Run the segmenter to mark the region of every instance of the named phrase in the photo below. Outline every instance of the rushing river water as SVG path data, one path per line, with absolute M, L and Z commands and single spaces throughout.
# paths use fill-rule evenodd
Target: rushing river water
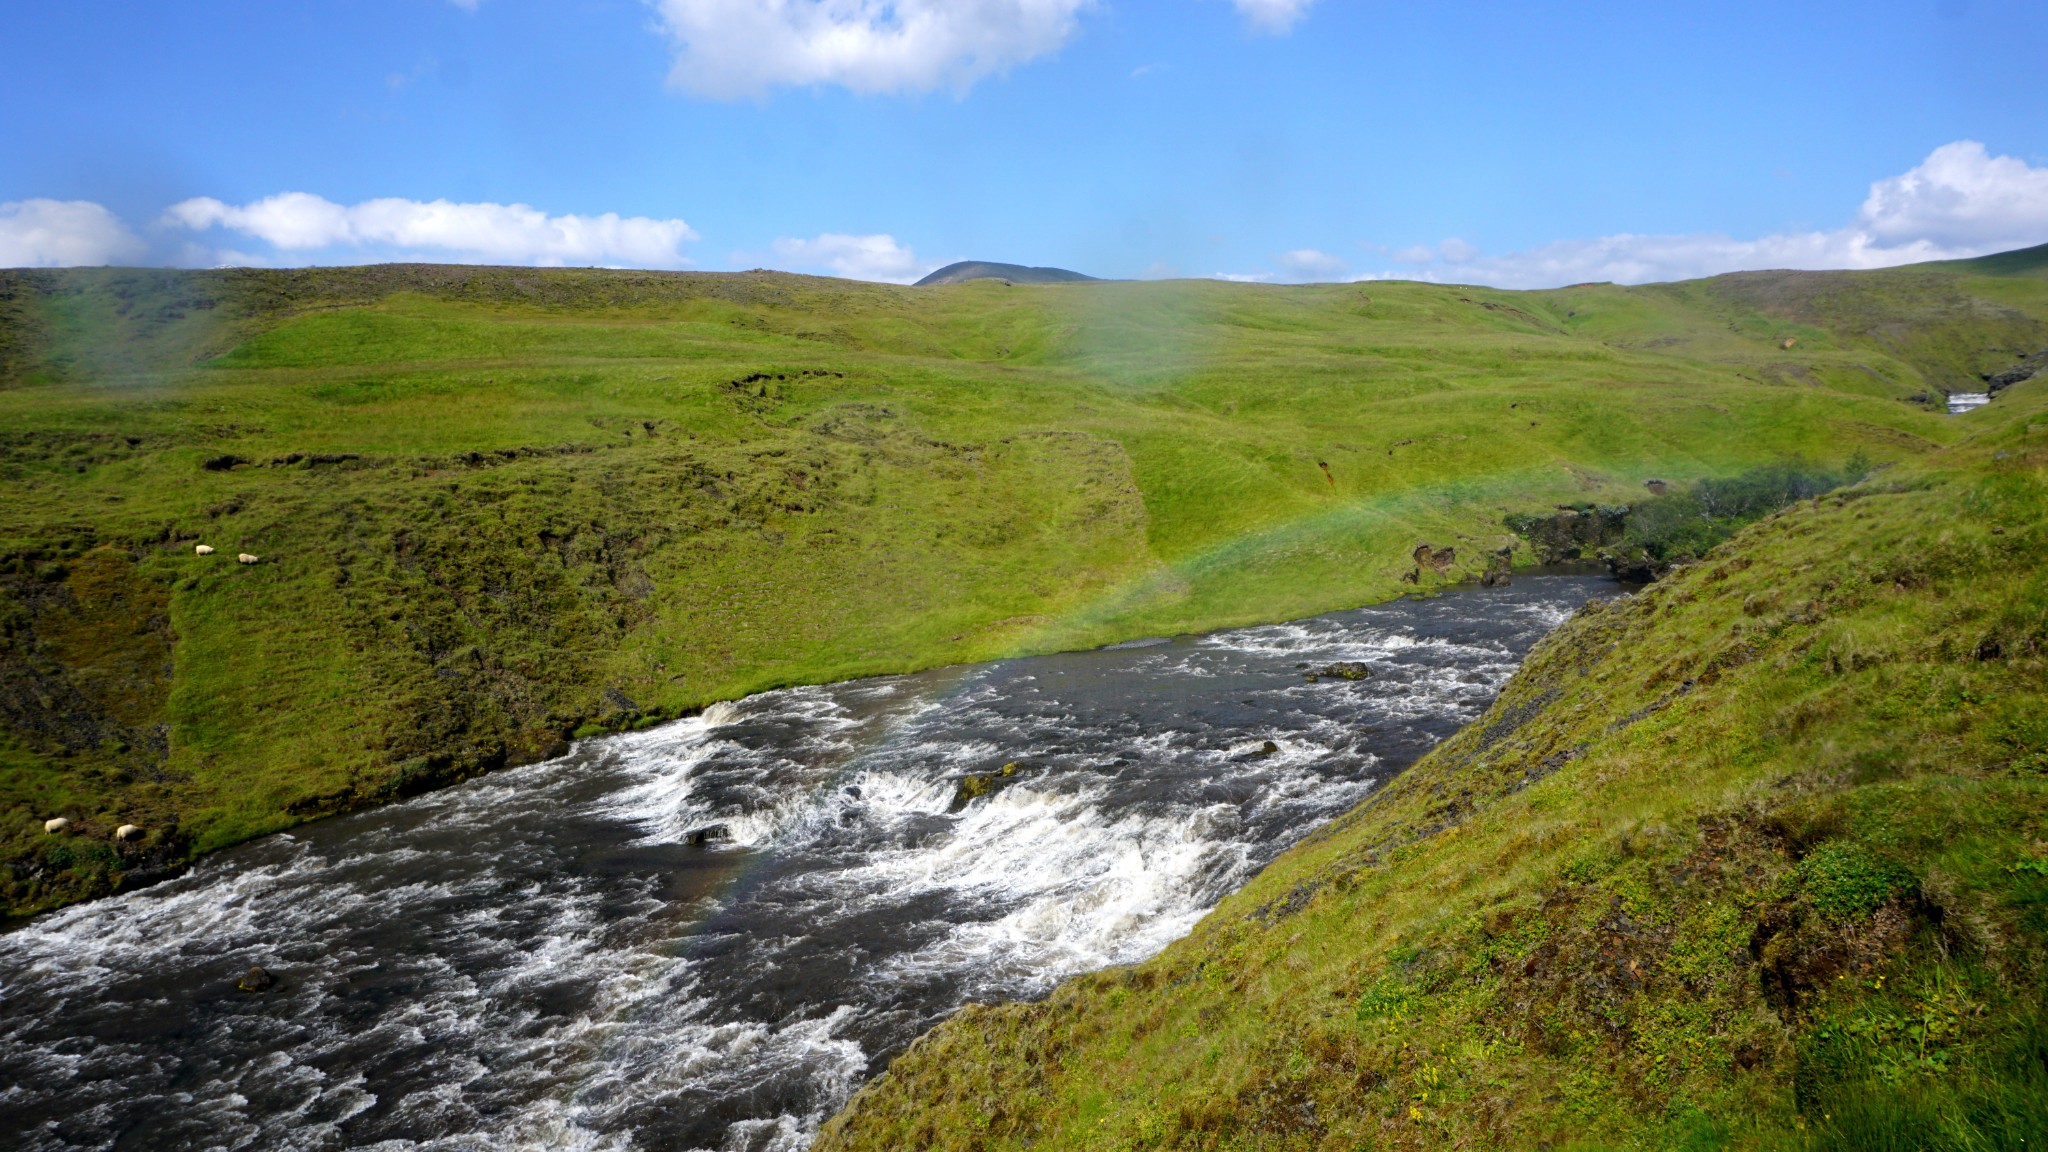
M 1479 713 L 1535 641 L 1610 581 L 1556 574 L 1272 626 L 757 695 L 654 730 L 585 743 L 570 755 L 219 853 L 176 881 L 49 915 L 0 937 L 0 1147 L 28 1149 L 799 1149 L 848 1094 L 919 1033 L 968 1000 L 1039 996 L 1070 974 L 1153 955 L 1273 856 Z M 1370 679 L 1307 681 L 1303 671 L 1335 661 L 1366 661 Z M 234 981 L 253 963 L 276 973 L 271 991 L 240 993 Z M 995 774 L 989 795 L 964 797 L 966 774 Z

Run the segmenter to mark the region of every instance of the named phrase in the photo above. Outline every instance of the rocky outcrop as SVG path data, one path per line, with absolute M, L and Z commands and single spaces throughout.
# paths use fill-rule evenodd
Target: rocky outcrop
M 1454 547 L 1450 546 L 1435 548 L 1425 542 L 1418 545 L 1412 555 L 1418 570 L 1425 569 L 1431 570 L 1440 575 L 1447 574 L 1456 557 Z
M 1512 515 L 1506 518 L 1507 526 L 1529 542 L 1539 562 L 1548 564 L 1577 559 L 1592 559 L 1602 548 L 1621 542 L 1630 506 L 1585 504 L 1581 505 L 1561 505 L 1550 515 L 1532 514 Z
M 1489 556 L 1487 568 L 1480 578 L 1480 586 L 1492 588 L 1509 586 L 1511 580 L 1513 545 L 1508 545 L 1496 550 Z
M 1994 394 L 2048 371 L 2048 348 L 2023 359 L 2012 367 L 1997 373 L 1989 373 L 1981 375 L 1990 393 Z
M 1363 662 L 1349 661 L 1331 663 L 1307 672 L 1304 677 L 1312 683 L 1325 678 L 1336 679 L 1353 682 L 1369 678 L 1372 674 L 1370 667 Z

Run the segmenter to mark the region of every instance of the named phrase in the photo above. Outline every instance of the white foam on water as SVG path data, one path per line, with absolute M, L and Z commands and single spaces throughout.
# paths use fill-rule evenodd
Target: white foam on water
M 433 1085 L 392 1103 L 431 1129 L 453 1121 L 474 1131 L 451 1137 L 375 1144 L 389 1149 L 629 1148 L 633 1141 L 616 1125 L 626 1110 L 768 1066 L 798 1067 L 822 1092 L 812 1113 L 756 1123 L 808 1134 L 866 1073 L 867 1056 L 856 1043 L 832 1035 L 855 1011 L 845 1006 L 823 1018 L 768 1025 L 701 1019 L 708 1002 L 687 995 L 689 964 L 656 944 L 623 944 L 606 934 L 592 886 L 574 880 L 548 892 L 529 885 L 501 902 L 449 916 L 450 930 L 491 953 L 481 980 L 419 955 L 411 956 L 432 993 L 402 1002 L 361 1030 L 343 1032 L 311 1010 L 356 971 L 377 965 L 337 953 L 299 964 L 272 960 L 291 1010 L 283 1021 L 256 1019 L 247 1023 L 275 1029 L 280 1047 L 168 1098 L 218 1148 L 312 1149 L 346 1146 L 340 1125 L 378 1103 L 358 1074 L 331 1081 L 313 1065 L 347 1046 L 404 1049 L 427 1042 L 479 1055 L 443 1062 Z M 348 920 L 442 904 L 479 885 L 416 884 L 369 892 L 336 875 L 333 863 L 301 848 L 286 861 L 224 876 L 198 873 L 165 887 L 63 911 L 0 939 L 0 951 L 34 960 L 9 966 L 11 1006 L 29 983 L 61 982 L 77 995 L 108 985 L 164 949 L 213 949 L 230 958 L 248 942 L 286 937 L 306 942 L 310 954 Z M 598 985 L 589 1009 L 548 1024 L 507 1010 L 522 989 L 568 978 Z M 468 1091 L 489 1076 L 526 1089 L 532 1100 L 495 1123 L 476 1113 Z M 104 1044 L 77 1060 L 79 1073 L 116 1071 L 148 1058 L 140 1051 Z M 527 919 L 541 909 L 542 931 L 512 939 L 498 929 L 515 908 Z M 62 1015 L 67 996 L 48 1002 L 45 1015 Z
M 59 1100 L 68 1112 L 118 1132 L 140 1097 L 162 1121 L 168 1147 L 459 1151 L 555 1149 L 626 1152 L 647 1116 L 682 1114 L 778 1086 L 774 1101 L 725 1125 L 714 1152 L 797 1152 L 868 1074 L 872 1055 L 857 1038 L 881 1003 L 917 1024 L 963 999 L 1040 994 L 1072 974 L 1155 955 L 1287 843 L 1368 793 L 1378 761 L 1355 728 L 1475 717 L 1518 663 L 1508 646 L 1421 636 L 1367 620 L 1331 617 L 1139 647 L 1120 668 L 1129 676 L 1216 677 L 1236 658 L 1376 662 L 1371 681 L 1309 684 L 1288 676 L 1255 691 L 1275 722 L 1233 720 L 1231 730 L 1123 714 L 1123 697 L 1094 713 L 1057 698 L 1053 677 L 973 673 L 766 692 L 666 726 L 589 742 L 565 759 L 500 773 L 375 813 L 339 848 L 283 835 L 155 888 L 61 911 L 0 938 L 0 1062 L 35 1062 L 40 1080 L 0 1087 L 0 1109 Z M 144 1040 L 52 1045 L 73 1005 L 113 995 L 168 957 L 224 978 L 258 960 L 279 973 L 280 986 L 237 1014 L 204 1017 L 192 1042 L 199 1051 L 256 1036 L 263 1055 L 180 1080 L 176 1060 Z M 629 847 L 674 846 L 711 823 L 727 826 L 730 850 L 808 866 L 764 873 L 745 893 L 780 919 L 707 921 L 738 896 L 714 896 L 679 912 L 656 876 L 534 867 L 533 830 L 579 821 L 626 829 Z M 728 998 L 737 956 L 767 979 L 807 940 L 864 922 L 897 925 L 914 944 L 855 960 L 851 998 L 761 1019 Z M 428 945 L 384 956 L 351 929 L 379 921 L 420 926 Z M 959 777 L 1014 758 L 1028 771 L 963 805 Z M 410 1054 L 412 1075 L 365 1077 L 350 1052 Z M 1539 599 L 1511 604 L 1514 617 L 1546 628 L 1570 610 Z M 369 1120 L 421 1137 L 368 1142 L 358 1131 Z M 383 980 L 409 989 L 389 1001 L 351 999 Z M 30 1152 L 71 1146 L 40 1128 L 23 1139 Z M 948 1004 L 924 1004 L 919 988 L 947 988 Z M 1032 751 L 1048 740 L 1068 750 L 1060 758 Z
M 1186 932 L 1248 858 L 1245 846 L 1211 838 L 1216 823 L 1228 821 L 1234 810 L 1224 806 L 1161 818 L 1132 815 L 1112 819 L 1082 798 L 1045 796 L 1027 788 L 1011 788 L 970 812 L 948 843 L 909 859 L 875 861 L 870 870 L 893 890 L 940 889 L 1012 910 L 995 920 L 956 924 L 935 947 L 891 959 L 892 976 L 934 967 L 1020 981 L 1031 991 L 1042 991 L 1068 975 L 1149 955 Z

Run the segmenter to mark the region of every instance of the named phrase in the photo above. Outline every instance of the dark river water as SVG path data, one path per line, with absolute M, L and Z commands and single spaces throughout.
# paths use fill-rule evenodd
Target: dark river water
M 568 756 L 221 852 L 174 882 L 47 915 L 0 937 L 0 1147 L 27 1149 L 802 1149 L 824 1118 L 914 1037 L 968 1000 L 1039 997 L 1065 976 L 1153 955 L 1271 858 L 1481 712 L 1531 645 L 1611 581 L 1558 574 L 1276 625 L 758 695 L 652 730 L 584 743 Z M 1304 668 L 1363 660 L 1371 678 L 1306 680 Z M 234 981 L 254 963 L 276 974 L 269 992 L 238 992 Z M 987 795 L 963 796 L 967 774 L 994 774 Z

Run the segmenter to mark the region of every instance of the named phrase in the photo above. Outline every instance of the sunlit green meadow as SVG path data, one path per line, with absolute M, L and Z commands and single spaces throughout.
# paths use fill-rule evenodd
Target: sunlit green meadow
M 1396 283 L 1278 287 L 1192 282 L 902 288 L 765 273 L 726 275 L 429 267 L 183 273 L 109 270 L 0 274 L 0 604 L 7 647 L 0 738 L 0 825 L 14 914 L 99 892 L 255 834 L 553 752 L 574 735 L 639 725 L 762 688 L 1289 617 L 1368 603 L 1476 574 L 1511 537 L 1502 517 L 1564 503 L 1638 500 L 1648 479 L 1685 480 L 1790 460 L 1903 462 L 1958 440 L 1978 417 L 1947 418 L 1938 401 L 2048 332 L 2048 285 L 2038 260 L 1857 274 L 1763 274 L 1644 289 L 1591 286 L 1535 294 Z M 1449 572 L 1418 571 L 1410 553 L 1421 543 L 1457 549 Z M 57 814 L 75 821 L 65 838 L 40 830 Z M 111 840 L 123 822 L 145 829 L 139 842 Z

